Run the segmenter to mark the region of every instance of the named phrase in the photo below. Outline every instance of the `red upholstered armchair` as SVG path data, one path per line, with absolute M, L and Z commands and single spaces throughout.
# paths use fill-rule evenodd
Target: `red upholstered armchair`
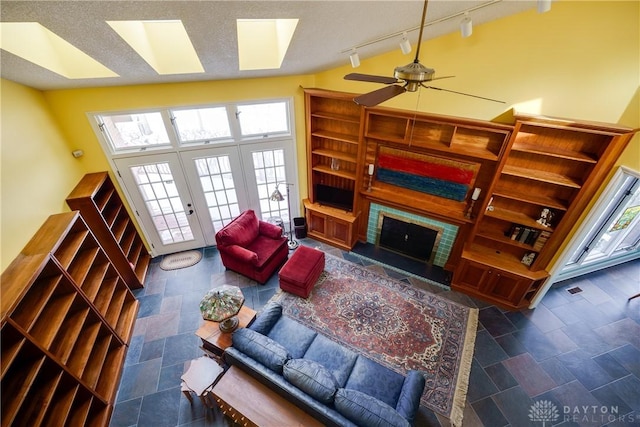
M 276 269 L 282 265 L 288 258 L 287 238 L 282 235 L 282 229 L 278 226 L 258 219 L 253 210 L 246 210 L 230 223 L 216 233 L 216 242 L 223 264 L 226 268 L 242 274 L 263 284 L 272 276 Z

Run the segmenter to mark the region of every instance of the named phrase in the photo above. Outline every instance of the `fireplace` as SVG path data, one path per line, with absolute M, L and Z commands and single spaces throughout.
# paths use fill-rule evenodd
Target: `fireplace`
M 432 264 L 438 249 L 443 230 L 441 228 L 414 220 L 410 220 L 394 215 L 388 213 L 380 212 L 378 216 L 377 237 L 376 246 L 398 253 L 413 259 Z
M 376 203 L 371 203 L 367 223 L 367 243 L 383 252 L 388 253 L 393 250 L 394 254 L 422 265 L 430 265 L 444 267 L 451 252 L 458 233 L 459 226 L 438 220 Z M 420 247 L 424 251 L 417 256 L 391 249 L 384 248 L 380 244 L 380 239 L 383 216 L 406 223 L 429 229 L 424 233 L 433 235 L 430 237 L 421 237 L 427 244 Z M 406 234 L 391 233 L 394 239 L 399 239 L 401 246 Z M 426 254 L 427 250 L 423 246 L 431 246 L 428 256 Z M 417 240 L 408 236 L 406 241 Z M 414 260 L 422 258 L 419 262 Z M 428 243 L 432 240 L 433 244 Z

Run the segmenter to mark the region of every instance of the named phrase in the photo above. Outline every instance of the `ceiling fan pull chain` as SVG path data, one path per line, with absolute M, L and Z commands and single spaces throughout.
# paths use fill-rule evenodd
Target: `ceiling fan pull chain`
M 414 111 L 414 115 L 410 133 L 410 137 L 408 146 L 411 147 L 412 143 L 415 126 L 419 105 L 421 93 L 421 90 L 418 90 L 417 100 L 416 103 L 416 107 Z

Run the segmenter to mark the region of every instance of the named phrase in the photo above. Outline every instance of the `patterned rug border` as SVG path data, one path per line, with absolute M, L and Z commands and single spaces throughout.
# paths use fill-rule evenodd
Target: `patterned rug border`
M 453 397 L 451 400 L 451 409 L 449 414 L 443 414 L 439 412 L 443 416 L 448 417 L 454 427 L 461 427 L 466 403 L 466 399 L 477 332 L 478 318 L 479 310 L 430 292 L 423 289 L 417 288 L 413 285 L 388 276 L 382 277 L 401 286 L 408 285 L 425 294 L 433 295 L 434 297 L 446 300 L 450 303 L 468 310 L 467 322 L 465 330 L 465 336 L 462 346 Z M 268 302 L 280 302 L 286 298 L 299 298 L 278 288 L 278 289 Z M 359 348 L 354 348 L 348 343 L 334 339 L 334 337 L 322 334 L 327 338 L 346 346 L 364 355 L 368 355 L 366 350 Z M 354 265 L 366 269 L 366 266 L 360 266 L 344 258 L 325 253 L 325 257 L 329 258 L 333 258 L 338 261 Z M 320 284 L 329 277 L 325 270 L 317 281 L 316 286 Z M 387 366 L 397 372 L 398 366 Z M 375 275 L 382 276 L 381 274 L 375 271 L 369 271 Z M 425 278 L 418 277 L 420 280 Z
M 419 275 L 382 262 L 366 256 L 353 252 L 349 252 L 349 254 L 377 265 L 387 268 L 396 272 L 422 281 L 430 285 L 436 286 L 441 288 L 445 290 L 451 290 L 451 288 L 444 284 L 424 277 Z

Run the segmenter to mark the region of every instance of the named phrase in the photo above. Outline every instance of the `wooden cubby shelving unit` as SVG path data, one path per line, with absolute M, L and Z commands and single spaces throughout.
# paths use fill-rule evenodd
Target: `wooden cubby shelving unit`
M 309 198 L 304 201 L 308 231 L 309 235 L 319 240 L 350 250 L 356 244 L 359 218 L 357 189 L 361 184 L 361 128 L 363 108 L 353 102 L 354 94 L 332 92 L 315 89 L 305 89 L 306 125 L 308 176 L 308 190 Z M 351 212 L 317 204 L 315 190 L 318 183 L 355 192 Z M 339 166 L 337 169 L 331 167 L 332 161 L 337 162 Z
M 358 240 L 366 241 L 370 203 L 376 203 L 450 223 L 458 227 L 458 233 L 445 269 L 453 272 L 452 288 L 508 309 L 527 308 L 548 277 L 546 269 L 622 152 L 637 130 L 613 125 L 516 114 L 513 125 L 379 107 L 363 108 L 353 102 L 353 94 L 305 88 L 309 199 L 304 202 L 310 236 L 345 249 L 351 249 Z M 479 164 L 479 170 L 472 186 L 482 190 L 470 216 L 466 215 L 470 205 L 470 190 L 465 201 L 455 201 L 376 181 L 375 175 L 369 190 L 368 165 L 376 163 L 380 147 L 389 147 L 438 157 Z M 315 204 L 314 187 L 318 183 L 354 190 L 353 212 L 338 211 Z M 509 233 L 513 227 L 526 228 L 531 235 L 540 236 L 544 231 L 544 239 L 512 239 Z M 537 222 L 545 207 L 554 213 L 549 226 Z M 332 157 L 339 160 L 341 167 L 337 172 L 330 167 Z M 522 261 L 528 253 L 535 257 L 529 266 Z
M 490 187 L 490 197 L 486 198 L 468 242 L 465 247 L 453 278 L 453 288 L 509 309 L 520 309 L 528 307 L 548 276 L 546 269 L 633 135 L 634 130 L 613 125 L 571 121 L 541 117 L 516 115 L 515 128 L 500 167 Z M 538 222 L 544 208 L 554 213 L 549 223 L 545 225 Z M 512 231 L 518 227 L 534 235 L 534 239 L 517 239 L 519 233 Z M 529 266 L 522 262 L 526 254 L 534 255 L 533 261 Z
M 107 426 L 112 412 L 121 373 L 138 309 L 138 303 L 77 211 L 50 216 L 17 257 L 2 274 L 1 329 L 2 342 L 0 378 L 1 390 L 1 425 L 76 425 Z
M 131 289 L 142 288 L 151 257 L 141 238 L 114 185 L 107 172 L 87 173 L 68 196 L 66 202 L 71 209 L 80 211 L 83 218 L 98 240 L 120 275 Z

